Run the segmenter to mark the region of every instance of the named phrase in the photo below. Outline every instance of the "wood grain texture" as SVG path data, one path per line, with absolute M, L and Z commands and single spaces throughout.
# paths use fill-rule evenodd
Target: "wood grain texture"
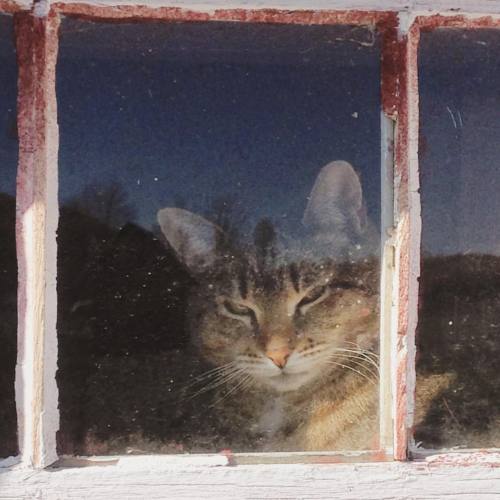
M 417 55 L 420 30 L 414 23 L 402 37 L 399 44 L 398 79 L 398 93 L 394 172 L 395 177 L 396 260 L 398 290 L 397 307 L 397 331 L 394 339 L 393 370 L 395 416 L 394 425 L 394 455 L 397 460 L 405 460 L 408 454 L 408 444 L 411 437 L 415 387 L 415 334 L 418 316 L 418 281 L 420 270 L 420 237 L 421 229 L 418 162 L 418 78 Z
M 376 10 L 356 10 L 352 6 L 346 10 L 306 9 L 283 9 L 264 7 L 251 9 L 250 6 L 227 8 L 218 8 L 213 4 L 211 9 L 187 6 L 163 6 L 154 2 L 145 4 L 133 4 L 129 3 L 117 5 L 102 3 L 67 1 L 69 2 L 55 2 L 50 5 L 54 12 L 92 20 L 124 21 L 159 20 L 167 22 L 176 21 L 190 21 L 194 22 L 219 21 L 314 25 L 337 24 L 364 25 L 376 25 L 395 24 L 397 18 L 395 13 Z
M 171 464 L 166 465 L 157 460 L 134 460 L 129 463 L 127 458 L 122 458 L 119 464 L 109 466 L 37 471 L 13 470 L 0 474 L 0 499 L 18 498 L 98 500 L 121 499 L 225 499 L 330 499 L 341 498 L 346 500 L 427 499 L 492 500 L 500 497 L 500 468 L 475 466 L 467 467 L 435 466 L 424 463 L 397 463 L 334 465 L 276 465 L 226 466 L 205 466 L 177 467 Z
M 276 9 L 299 10 L 356 10 L 373 11 L 388 10 L 403 12 L 422 12 L 467 13 L 483 13 L 500 14 L 500 2 L 496 0 L 367 0 L 72 0 L 65 3 L 107 6 L 119 6 L 146 5 L 150 7 L 176 7 L 207 12 L 211 12 L 217 9 Z M 20 4 L 23 0 L 17 0 Z
M 24 462 L 40 468 L 56 460 L 55 436 L 59 420 L 57 408 L 58 394 L 55 378 L 57 362 L 56 309 L 56 232 L 58 220 L 57 193 L 57 159 L 58 137 L 55 90 L 55 66 L 57 54 L 57 39 L 58 19 L 55 15 L 48 18 L 39 18 L 26 12 L 15 16 L 16 42 L 18 58 L 18 110 L 19 160 L 16 201 L 16 240 L 18 263 L 18 353 L 16 371 L 16 401 L 18 416 L 18 428 L 19 446 Z

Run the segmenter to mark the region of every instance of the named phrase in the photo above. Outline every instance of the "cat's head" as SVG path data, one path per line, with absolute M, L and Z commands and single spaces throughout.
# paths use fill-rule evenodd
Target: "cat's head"
M 263 385 L 280 392 L 295 391 L 335 371 L 362 364 L 377 342 L 377 274 L 376 257 L 370 255 L 360 181 L 352 166 L 346 162 L 333 162 L 323 167 L 316 180 L 304 214 L 302 236 L 284 245 L 278 243 L 272 224 L 267 220 L 257 225 L 252 244 L 236 247 L 219 226 L 196 214 L 179 208 L 166 208 L 158 212 L 158 219 L 166 240 L 199 283 L 198 289 L 194 290 L 189 313 L 192 333 L 205 357 L 220 368 L 220 379 Z

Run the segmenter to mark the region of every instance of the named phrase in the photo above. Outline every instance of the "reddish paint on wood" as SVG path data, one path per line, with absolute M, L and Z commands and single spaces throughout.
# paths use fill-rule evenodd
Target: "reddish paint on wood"
M 416 207 L 412 206 L 411 200 L 415 186 L 410 186 L 411 180 L 418 176 L 418 172 L 410 172 L 410 168 L 418 168 L 416 162 L 418 137 L 418 88 L 417 55 L 420 29 L 414 24 L 400 43 L 398 104 L 397 139 L 395 146 L 395 175 L 398 215 L 399 213 L 399 300 L 396 363 L 396 392 L 394 396 L 396 403 L 394 446 L 395 460 L 406 460 L 408 455 L 408 443 L 411 436 L 411 424 L 408 417 L 413 410 L 415 386 L 414 353 L 416 324 L 414 324 L 418 295 L 418 286 L 416 282 L 419 266 L 419 247 L 415 248 L 415 241 L 419 242 L 419 227 L 415 227 L 414 212 Z
M 175 7 L 152 7 L 140 5 L 103 6 L 97 5 L 64 3 L 60 2 L 52 4 L 52 9 L 63 14 L 99 21 L 121 21 L 125 22 L 151 20 L 162 21 L 227 21 L 309 25 L 316 24 L 341 24 L 364 25 L 375 25 L 387 23 L 393 23 L 397 13 L 382 11 L 330 11 L 261 9 L 216 9 L 210 12 L 203 12 Z
M 500 18 L 494 18 L 490 16 L 483 16 L 475 18 L 463 16 L 464 15 L 446 16 L 437 14 L 430 16 L 418 16 L 414 22 L 419 26 L 421 31 L 431 31 L 438 28 L 461 28 L 468 29 L 491 28 L 500 28 Z
M 416 59 L 413 55 L 412 48 L 416 50 L 416 46 L 409 47 L 408 35 L 400 38 L 398 34 L 398 26 L 395 24 L 388 27 L 383 34 L 382 40 L 381 91 L 382 108 L 385 114 L 396 121 L 396 129 L 394 149 L 394 168 L 396 205 L 398 230 L 397 235 L 399 252 L 398 273 L 399 294 L 398 299 L 398 314 L 396 342 L 396 363 L 393 374 L 395 378 L 395 391 L 393 395 L 395 402 L 394 427 L 394 459 L 399 460 L 407 460 L 409 433 L 407 416 L 409 407 L 408 395 L 408 365 L 411 361 L 408 357 L 408 343 L 412 341 L 409 334 L 411 262 L 410 255 L 411 243 L 410 239 L 411 223 L 409 209 L 409 151 L 410 137 L 409 92 L 419 92 L 410 79 L 416 70 Z M 410 64 L 413 64 L 412 71 L 408 71 Z
M 408 359 L 404 341 L 408 327 L 408 301 L 409 281 L 408 277 L 409 267 L 409 257 L 406 251 L 409 246 L 409 218 L 406 216 L 399 228 L 401 237 L 399 241 L 400 246 L 399 273 L 399 299 L 398 322 L 395 376 L 396 378 L 394 400 L 395 398 L 394 433 L 394 458 L 397 460 L 407 460 L 408 437 L 407 418 L 408 403 L 407 396 L 407 365 Z
M 55 394 L 44 394 L 46 378 L 56 374 L 45 374 L 44 363 L 48 361 L 47 354 L 55 358 L 56 353 L 45 353 L 46 341 L 46 253 L 47 171 L 50 158 L 57 154 L 57 124 L 54 85 L 57 42 L 58 16 L 52 14 L 48 19 L 36 17 L 26 12 L 15 15 L 16 44 L 18 63 L 18 111 L 19 157 L 16 200 L 16 241 L 18 264 L 18 361 L 16 371 L 16 392 L 20 445 L 25 460 L 36 466 L 44 466 L 44 457 L 52 453 L 47 451 L 55 431 L 49 428 L 58 421 L 45 406 L 45 399 L 53 398 Z
M 23 10 L 21 6 L 13 1 L 11 0 L 0 0 L 0 13 L 8 13 L 6 14 L 20 12 Z
M 397 99 L 395 101 L 397 120 L 397 124 L 394 157 L 394 174 L 397 181 L 397 200 L 398 212 L 402 214 L 408 211 L 408 131 L 409 122 L 408 109 L 408 73 L 407 69 L 408 59 L 408 38 L 406 34 L 398 43 L 395 52 L 394 64 L 396 77 L 395 90 Z
M 381 75 L 381 98 L 382 108 L 387 117 L 396 118 L 399 107 L 399 97 L 400 99 L 399 84 L 400 74 L 402 70 L 400 65 L 401 51 L 401 44 L 398 38 L 398 21 L 397 16 L 395 13 L 393 18 L 386 21 L 383 25 L 379 24 L 379 29 L 382 36 Z
M 474 467 L 479 465 L 494 468 L 500 468 L 500 452 L 496 451 L 481 450 L 476 452 L 465 452 L 445 453 L 431 456 L 426 458 L 426 463 L 433 466 L 441 466 L 445 465 Z

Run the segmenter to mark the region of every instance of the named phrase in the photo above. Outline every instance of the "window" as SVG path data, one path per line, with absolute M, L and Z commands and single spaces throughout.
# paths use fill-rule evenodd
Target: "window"
M 498 165 L 500 156 L 497 143 L 499 103 L 497 85 L 500 78 L 498 51 L 500 32 L 496 30 L 442 29 L 422 34 L 420 45 L 420 76 L 421 144 L 419 152 L 422 196 L 422 261 L 420 322 L 417 334 L 420 373 L 430 376 L 440 393 L 428 410 L 421 408 L 426 417 L 416 430 L 416 439 L 426 447 L 436 448 L 457 446 L 473 448 L 500 446 L 500 380 L 494 367 L 500 343 L 496 320 L 500 289 L 497 282 L 498 240 Z
M 380 196 L 380 43 L 374 28 L 345 25 L 310 26 L 239 23 L 101 24 L 67 18 L 61 23 L 57 87 L 60 133 L 59 168 L 60 223 L 58 232 L 59 380 L 61 418 L 60 452 L 81 454 L 162 451 L 322 451 L 378 448 L 378 393 Z M 329 425 L 332 383 L 339 392 L 356 392 L 358 400 L 341 397 L 333 404 L 363 407 L 362 416 L 353 407 L 337 430 L 315 436 L 317 425 Z M 325 424 L 313 423 L 324 413 Z
M 312 11 L 287 3 L 286 10 L 212 9 L 68 3 L 36 4 L 32 14 L 22 5 L 0 2 L 2 10 L 15 13 L 18 84 L 19 156 L 16 223 L 19 313 L 16 388 L 20 464 L 39 468 L 59 461 L 59 474 L 41 470 L 35 480 L 20 467 L 0 476 L 10 496 L 36 494 L 42 483 L 48 495 L 65 497 L 69 488 L 85 486 L 99 476 L 122 497 L 127 494 L 220 497 L 222 491 L 241 496 L 340 496 L 373 497 L 374 490 L 416 497 L 494 494 L 500 489 L 500 470 L 479 465 L 500 463 L 496 450 L 441 453 L 445 447 L 496 446 L 498 390 L 488 356 L 498 348 L 495 319 L 495 144 L 496 68 L 495 43 L 498 25 L 495 17 L 421 15 L 408 10 Z M 250 364 L 263 359 L 281 378 L 293 362 L 293 355 L 307 350 L 309 324 L 330 325 L 335 307 L 354 349 L 335 344 L 338 357 L 328 359 L 355 376 L 352 383 L 361 394 L 371 380 L 370 397 L 353 402 L 363 416 L 339 440 L 309 447 L 285 441 L 305 426 L 300 402 L 279 407 L 279 397 L 244 404 L 234 396 L 254 379 L 242 378 L 231 389 L 213 375 L 222 368 L 226 377 L 241 377 L 224 358 L 228 345 L 240 349 L 244 331 L 254 333 L 238 353 Z M 316 400 L 314 417 L 327 416 L 320 439 L 332 431 L 327 417 L 336 413 Z M 246 428 L 259 404 L 268 403 L 251 436 Z M 212 336 L 210 324 L 229 325 L 224 338 Z M 464 186 L 473 186 L 484 195 L 478 205 Z M 350 461 L 373 463 L 324 467 L 320 464 Z M 492 230 L 479 230 L 478 221 L 487 217 Z M 106 468 L 67 469 L 73 465 L 100 465 Z M 277 334 L 276 318 L 290 326 Z M 474 86 L 462 75 L 475 72 Z M 466 372 L 471 360 L 483 367 Z M 479 392 L 468 372 L 482 382 Z M 472 340 L 468 357 L 463 339 Z

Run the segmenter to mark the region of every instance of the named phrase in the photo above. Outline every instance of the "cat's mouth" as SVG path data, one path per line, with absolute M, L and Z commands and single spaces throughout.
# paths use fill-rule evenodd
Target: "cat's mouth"
M 306 371 L 296 372 L 288 371 L 285 367 L 285 369 L 266 378 L 266 382 L 273 388 L 281 392 L 285 392 L 294 391 L 299 389 L 306 384 L 313 378 L 310 373 Z
M 271 378 L 277 378 L 288 377 L 286 378 L 295 377 L 301 377 L 305 376 L 307 372 L 306 371 L 296 372 L 290 372 L 285 369 L 271 376 Z

